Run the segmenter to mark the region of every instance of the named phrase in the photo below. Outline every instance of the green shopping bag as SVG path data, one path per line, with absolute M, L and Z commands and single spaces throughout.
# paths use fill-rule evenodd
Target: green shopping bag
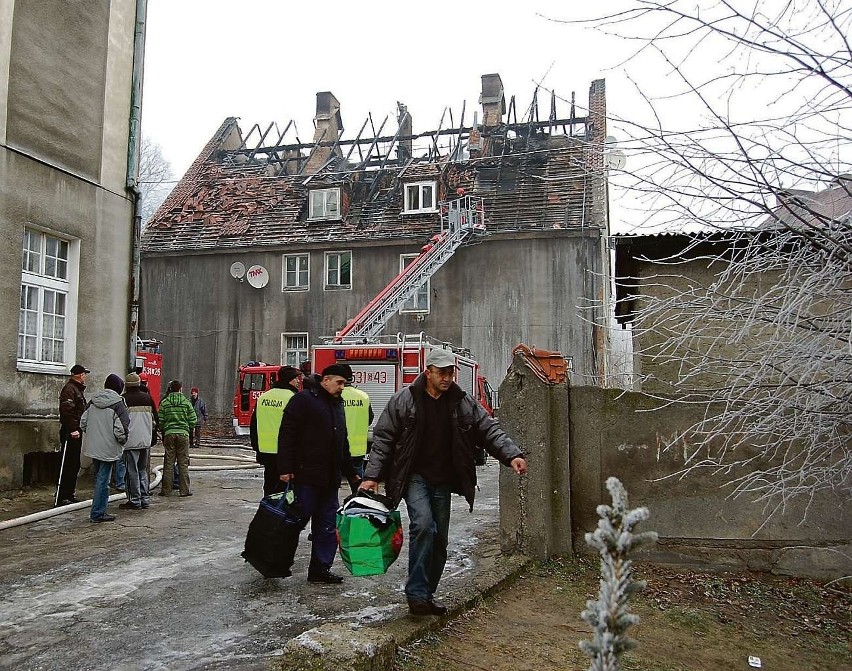
M 384 574 L 399 556 L 403 542 L 403 535 L 400 511 L 383 509 L 375 505 L 375 497 L 364 497 L 359 494 L 348 498 L 337 514 L 336 527 L 341 560 L 353 576 L 363 576 Z M 363 505 L 365 500 L 371 500 L 373 504 Z

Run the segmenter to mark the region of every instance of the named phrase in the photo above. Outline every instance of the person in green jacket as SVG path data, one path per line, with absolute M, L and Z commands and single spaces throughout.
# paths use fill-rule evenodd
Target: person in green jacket
M 164 452 L 164 465 L 160 496 L 170 496 L 173 488 L 173 469 L 176 461 L 179 473 L 179 489 L 181 497 L 191 496 L 189 473 L 189 436 L 196 423 L 196 413 L 190 401 L 181 393 L 182 383 L 176 380 L 169 382 L 168 393 L 161 403 L 158 411 L 160 428 L 163 436 Z

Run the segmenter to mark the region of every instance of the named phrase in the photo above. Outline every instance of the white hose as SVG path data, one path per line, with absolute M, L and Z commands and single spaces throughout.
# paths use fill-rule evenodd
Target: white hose
M 28 515 L 0 522 L 0 531 L 42 520 L 58 515 L 91 507 L 92 499 L 49 509 Z M 209 471 L 238 470 L 262 467 L 253 458 L 247 457 L 224 455 L 198 454 L 192 454 L 190 459 L 211 459 L 244 462 L 246 463 L 230 465 L 190 466 L 191 471 Z M 153 467 L 154 479 L 149 484 L 149 491 L 154 489 L 161 484 L 163 465 Z M 120 493 L 108 496 L 108 502 L 116 502 L 126 498 L 126 494 Z M 150 454 L 151 458 L 164 456 L 162 452 L 158 454 Z

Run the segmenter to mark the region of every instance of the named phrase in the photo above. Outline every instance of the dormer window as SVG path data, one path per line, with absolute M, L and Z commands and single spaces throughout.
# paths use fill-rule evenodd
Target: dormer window
M 404 213 L 436 212 L 436 182 L 432 181 L 426 182 L 407 183 L 404 188 Z
M 309 220 L 319 220 L 340 219 L 340 187 L 334 188 L 316 189 L 309 192 Z

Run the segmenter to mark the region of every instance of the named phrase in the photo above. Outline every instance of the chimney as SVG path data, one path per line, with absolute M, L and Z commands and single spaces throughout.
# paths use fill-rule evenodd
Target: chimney
M 476 159 L 482 157 L 483 142 L 476 111 L 474 114 L 473 125 L 468 137 L 468 149 L 470 159 Z
M 406 105 L 398 101 L 397 103 L 398 113 L 397 118 L 399 130 L 398 137 L 408 139 L 399 139 L 397 147 L 397 156 L 400 163 L 405 163 L 413 156 L 413 141 L 410 136 L 412 135 L 412 119 Z
M 334 143 L 343 129 L 344 129 L 340 112 L 340 103 L 331 92 L 317 92 L 316 97 L 316 111 L 314 119 L 315 131 L 313 143 L 321 142 Z M 326 162 L 329 158 L 331 153 L 331 146 L 317 147 L 309 161 L 305 173 L 310 174 L 317 172 Z M 338 148 L 336 152 L 338 157 L 342 156 Z
M 501 124 L 503 116 L 506 110 L 503 84 L 499 74 L 487 74 L 481 76 L 482 85 L 480 99 L 482 105 L 483 115 L 482 126 L 487 129 L 495 127 Z

